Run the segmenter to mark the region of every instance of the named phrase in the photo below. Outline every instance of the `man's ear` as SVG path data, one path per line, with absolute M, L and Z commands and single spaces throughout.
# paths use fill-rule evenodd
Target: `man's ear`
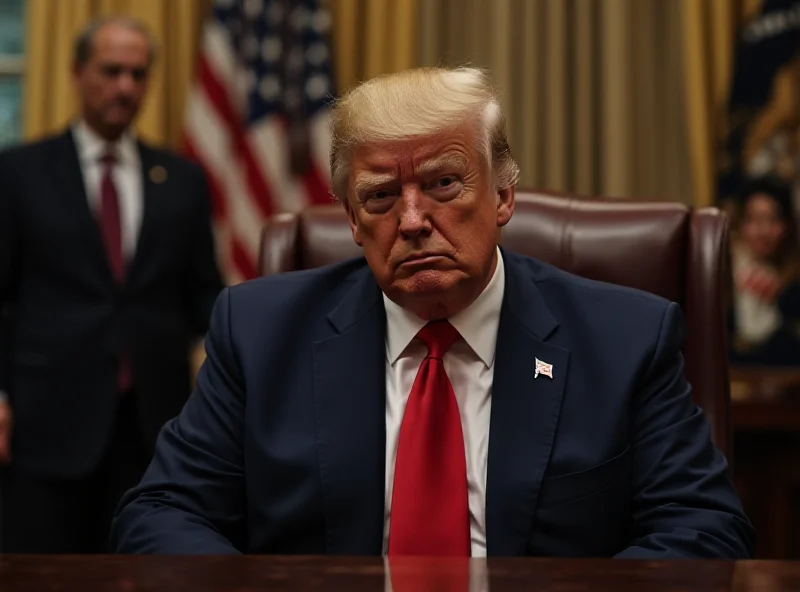
M 497 205 L 497 223 L 498 227 L 505 226 L 510 220 L 514 213 L 515 199 L 515 188 L 513 185 L 508 187 L 497 189 L 496 193 L 498 198 Z
M 343 205 L 348 217 L 348 220 L 355 243 L 359 246 L 363 246 L 362 243 L 362 239 L 358 227 L 355 212 L 352 207 L 348 199 L 343 202 Z

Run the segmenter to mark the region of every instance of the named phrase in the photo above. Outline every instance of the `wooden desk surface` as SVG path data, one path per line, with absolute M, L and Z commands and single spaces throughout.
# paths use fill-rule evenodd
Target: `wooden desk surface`
M 151 592 L 212 591 L 239 592 L 260 590 L 301 592 L 305 590 L 324 591 L 345 590 L 355 592 L 379 591 L 410 592 L 502 592 L 540 590 L 639 590 L 656 591 L 701 590 L 705 592 L 755 590 L 763 591 L 800 590 L 800 562 L 729 562 L 721 561 L 645 562 L 621 560 L 513 559 L 466 560 L 426 559 L 391 560 L 388 570 L 382 558 L 265 557 L 65 556 L 7 556 L 0 557 L 0 590 L 7 592 L 37 591 L 84 592 Z

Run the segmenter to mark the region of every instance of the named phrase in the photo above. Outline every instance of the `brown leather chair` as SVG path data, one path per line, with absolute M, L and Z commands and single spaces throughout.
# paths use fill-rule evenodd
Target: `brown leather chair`
M 680 303 L 686 319 L 686 340 L 684 350 L 687 378 L 692 385 L 695 399 L 710 420 L 713 440 L 731 462 L 730 390 L 726 340 L 725 305 L 729 279 L 728 221 L 725 215 L 715 208 L 694 208 L 674 202 L 641 202 L 582 198 L 518 191 L 514 216 L 503 230 L 501 244 L 507 249 L 539 259 L 581 276 L 644 290 Z M 312 207 L 299 214 L 280 214 L 271 219 L 263 230 L 260 266 L 261 275 L 318 267 L 363 254 L 353 241 L 343 209 L 339 204 Z

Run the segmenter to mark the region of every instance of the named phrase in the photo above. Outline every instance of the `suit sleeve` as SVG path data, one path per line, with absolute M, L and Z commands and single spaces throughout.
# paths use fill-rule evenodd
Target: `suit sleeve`
M 111 531 L 111 543 L 118 553 L 159 554 L 238 554 L 245 546 L 245 501 L 242 442 L 244 427 L 245 399 L 242 375 L 230 337 L 230 297 L 227 289 L 222 292 L 212 314 L 211 327 L 206 338 L 207 358 L 198 376 L 197 387 L 180 414 L 165 425 L 158 438 L 154 458 L 139 485 L 125 494 L 118 507 Z
M 189 264 L 186 271 L 185 291 L 188 311 L 191 325 L 198 336 L 204 335 L 208 329 L 209 321 L 213 306 L 223 287 L 223 283 L 216 259 L 214 239 L 211 223 L 211 204 L 207 181 L 200 167 L 196 167 L 193 177 L 193 197 L 195 201 L 194 213 L 191 230 L 192 234 L 192 244 Z
M 749 558 L 753 556 L 754 533 L 728 474 L 728 466 L 724 455 L 712 444 L 709 425 L 701 411 L 693 402 L 690 387 L 685 378 L 681 347 L 683 340 L 683 320 L 679 307 L 673 303 L 667 307 L 653 358 L 632 406 L 633 454 L 632 501 L 632 541 L 617 557 L 641 559 L 692 558 Z
M 4 398 L 8 387 L 8 362 L 10 354 L 10 345 L 8 341 L 8 322 L 9 308 L 16 287 L 20 254 L 19 249 L 19 223 L 15 208 L 15 193 L 9 160 L 9 152 L 0 153 L 0 212 L 0 397 Z

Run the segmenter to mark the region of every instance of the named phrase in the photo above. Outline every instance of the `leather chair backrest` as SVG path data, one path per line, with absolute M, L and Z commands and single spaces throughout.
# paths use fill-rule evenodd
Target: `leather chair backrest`
M 681 203 L 594 199 L 518 191 L 514 216 L 502 231 L 501 244 L 509 250 L 539 259 L 581 276 L 644 290 L 680 303 L 686 319 L 686 340 L 684 348 L 687 378 L 692 385 L 695 399 L 710 419 L 714 442 L 731 459 L 730 394 L 725 315 L 729 277 L 728 221 L 724 214 L 714 208 L 694 209 Z M 362 250 L 353 241 L 344 211 L 339 204 L 311 207 L 298 214 L 283 214 L 273 217 L 264 228 L 259 273 L 266 275 L 316 267 L 363 255 Z

